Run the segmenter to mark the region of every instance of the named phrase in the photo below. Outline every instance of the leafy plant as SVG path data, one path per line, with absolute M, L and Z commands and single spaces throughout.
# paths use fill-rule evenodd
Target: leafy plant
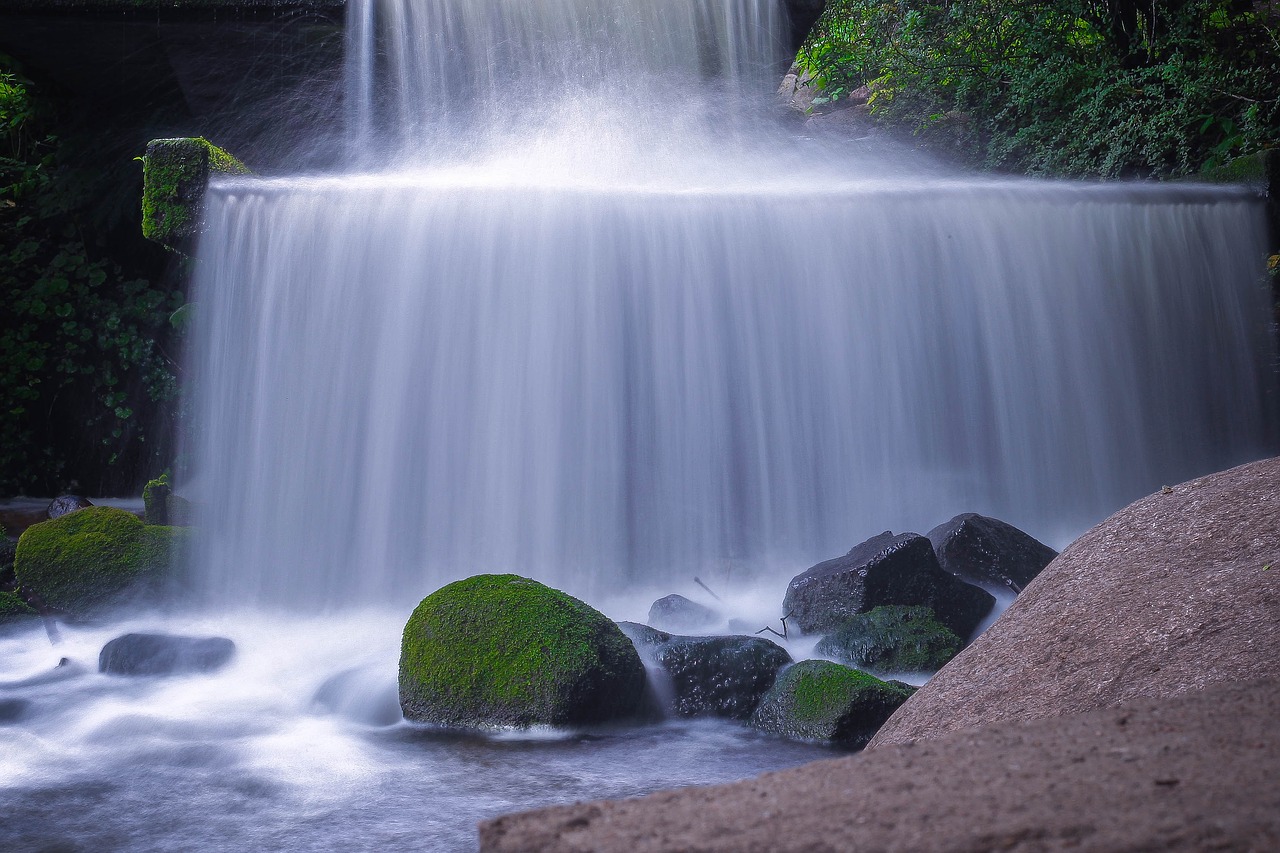
M 1030 173 L 1108 177 L 1180 175 L 1276 144 L 1280 133 L 1280 32 L 1275 15 L 1232 0 L 1167 0 L 1141 4 L 1118 0 L 942 0 L 832 0 L 797 57 L 801 69 L 835 102 L 863 84 L 871 88 L 870 113 L 880 122 L 912 133 L 928 144 L 981 167 Z
M 87 489 L 128 488 L 144 474 L 134 468 L 163 466 L 152 457 L 164 451 L 153 439 L 147 414 L 176 400 L 176 368 L 165 349 L 173 344 L 168 318 L 183 303 L 182 296 L 126 274 L 108 257 L 107 248 L 83 223 L 84 189 L 63 166 L 64 143 L 46 130 L 52 123 L 51 109 L 35 95 L 35 85 L 4 64 L 0 56 L 0 259 L 0 285 L 5 297 L 6 319 L 0 334 L 0 492 L 50 493 L 67 485 L 67 480 L 114 468 L 114 477 L 102 476 L 83 484 Z

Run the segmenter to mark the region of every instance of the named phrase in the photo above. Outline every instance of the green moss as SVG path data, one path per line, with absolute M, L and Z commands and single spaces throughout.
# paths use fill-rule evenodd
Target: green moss
M 1264 189 L 1276 179 L 1276 173 L 1280 165 L 1280 160 L 1275 151 L 1267 150 L 1250 155 L 1234 158 L 1216 167 L 1208 169 L 1192 178 L 1215 183 L 1232 183 L 1256 186 Z
M 762 730 L 798 739 L 827 741 L 845 746 L 862 747 L 896 709 L 910 696 L 914 689 L 904 685 L 882 681 L 864 672 L 831 662 L 811 660 L 796 664 L 781 673 L 752 716 L 751 725 Z
M 146 525 L 131 513 L 112 507 L 94 506 L 31 526 L 19 539 L 14 571 L 21 587 L 35 592 L 51 607 L 79 614 L 93 613 L 118 602 L 127 596 L 154 592 L 173 576 L 172 567 L 185 539 L 185 531 L 170 527 Z
M 171 492 L 170 480 L 168 471 L 159 477 L 148 482 L 143 489 L 143 497 L 146 522 L 150 524 L 167 524 L 167 502 Z
M 632 644 L 612 621 L 579 600 L 531 580 L 512 575 L 481 575 L 450 584 L 421 601 L 406 625 L 402 645 L 399 676 L 401 705 L 408 719 L 455 726 L 526 726 L 534 724 L 572 725 L 599 722 L 636 712 L 644 690 L 644 668 Z
M 144 161 L 144 185 L 142 203 L 142 229 L 145 237 L 177 251 L 197 230 L 200 205 L 211 173 L 248 174 L 248 168 L 233 156 L 201 137 L 152 140 L 148 145 Z
M 13 619 L 37 615 L 35 610 L 30 607 L 23 599 L 14 592 L 0 591 L 0 622 L 8 621 Z
M 957 655 L 964 643 L 956 634 L 937 622 L 932 609 L 921 606 L 882 606 L 849 619 L 817 645 L 815 652 L 855 666 L 877 672 L 936 671 Z

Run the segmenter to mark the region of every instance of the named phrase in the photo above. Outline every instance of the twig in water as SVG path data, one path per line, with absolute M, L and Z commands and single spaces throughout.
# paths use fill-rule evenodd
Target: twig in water
M 695 575 L 694 581 L 718 601 L 722 601 L 719 596 L 714 593 L 707 585 L 696 576 Z
M 782 631 L 779 632 L 770 626 L 766 626 L 756 632 L 757 635 L 767 631 L 785 640 L 788 639 L 788 634 L 787 619 L 794 615 L 794 611 L 791 611 L 781 618 Z

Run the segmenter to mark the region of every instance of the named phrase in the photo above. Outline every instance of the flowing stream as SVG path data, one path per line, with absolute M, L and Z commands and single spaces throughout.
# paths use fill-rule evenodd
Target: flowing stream
M 767 0 L 355 0 L 348 9 L 347 168 L 334 173 L 219 180 L 210 190 L 193 291 L 200 309 L 189 371 L 196 428 L 189 440 L 190 475 L 179 487 L 200 504 L 194 607 L 107 625 L 67 627 L 56 649 L 37 625 L 0 632 L 1 849 L 470 849 L 476 820 L 537 805 L 735 779 L 832 753 L 709 720 L 609 730 L 460 736 L 401 722 L 394 687 L 400 630 L 415 602 L 447 581 L 485 571 L 517 571 L 572 592 L 617 618 L 644 619 L 650 600 L 706 580 L 753 629 L 775 619 L 788 578 L 884 529 L 924 531 L 962 511 L 997 515 L 1058 548 L 1130 500 L 1180 480 L 1275 451 L 1276 396 L 1261 205 L 1245 192 L 1207 187 L 1042 182 L 960 176 L 884 140 L 813 131 L 772 103 L 791 39 L 786 8 Z M 233 665 L 212 676 L 132 680 L 97 674 L 97 652 L 108 639 L 134 629 L 230 636 L 239 647 Z

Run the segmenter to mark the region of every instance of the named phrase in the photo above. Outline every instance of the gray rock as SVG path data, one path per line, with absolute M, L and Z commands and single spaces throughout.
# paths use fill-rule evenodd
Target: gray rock
M 1268 459 L 1188 482 L 1141 499 L 1104 520 L 1065 549 L 986 632 L 941 671 L 895 715 L 875 739 L 874 745 L 901 743 L 1006 720 L 1028 720 L 1087 712 L 1141 697 L 1170 697 L 1216 682 L 1280 677 L 1280 459 Z
M 46 512 L 49 519 L 55 519 L 67 514 L 94 505 L 87 498 L 77 495 L 66 494 L 55 498 L 49 505 Z
M 654 657 L 658 665 L 669 677 L 673 695 L 673 712 L 681 717 L 712 716 L 741 720 L 749 718 L 763 696 L 773 684 L 780 669 L 793 661 L 791 656 L 779 646 L 765 638 L 745 636 L 718 636 L 714 637 L 673 637 L 655 650 Z
M 784 601 L 784 612 L 790 613 L 801 630 L 806 633 L 820 633 L 832 630 L 851 617 L 885 605 L 923 605 L 931 608 L 940 622 L 964 640 L 969 637 L 994 606 L 995 600 L 990 594 L 942 571 L 928 539 L 913 533 L 895 535 L 887 531 L 856 546 L 844 556 L 819 563 L 791 580 Z
M 986 583 L 1002 585 L 1019 594 L 1058 553 L 1017 528 L 1002 521 L 973 513 L 958 516 L 930 531 L 927 535 L 943 570 L 969 583 L 980 584 Z
M 815 648 L 815 653 L 871 672 L 934 672 L 941 668 L 959 652 L 963 645 L 959 637 L 936 620 L 928 607 L 883 606 L 851 618 L 833 633 L 823 638 Z
M 235 645 L 230 639 L 218 637 L 189 637 L 163 634 L 133 633 L 113 639 L 104 646 L 99 655 L 99 671 L 108 674 L 130 676 L 150 676 L 213 672 L 228 663 L 234 655 Z
M 648 617 L 648 624 L 662 630 L 677 632 L 703 630 L 714 626 L 721 621 L 721 615 L 715 610 L 677 594 L 671 594 L 655 601 L 651 606 Z

